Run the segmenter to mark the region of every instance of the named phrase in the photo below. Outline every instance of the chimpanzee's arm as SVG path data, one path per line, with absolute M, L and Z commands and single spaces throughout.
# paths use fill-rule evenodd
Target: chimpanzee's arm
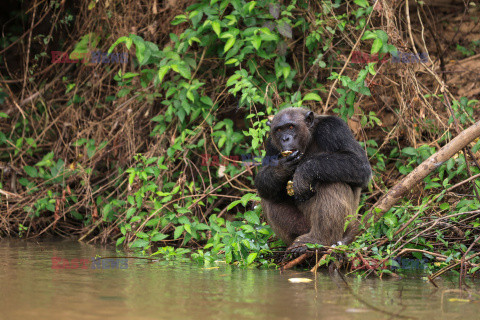
M 282 166 L 277 159 L 280 153 L 272 144 L 269 138 L 266 143 L 266 155 L 262 164 L 262 168 L 255 178 L 255 185 L 261 198 L 262 198 L 276 202 L 290 202 L 294 200 L 288 196 L 286 190 L 287 181 L 291 179 L 296 166 L 290 168 Z
M 320 118 L 315 130 L 313 137 L 314 141 L 322 152 L 307 158 L 298 168 L 295 174 L 306 180 L 310 183 L 318 181 L 323 182 L 344 182 L 354 187 L 366 187 L 371 178 L 371 168 L 365 152 L 358 142 L 356 141 L 347 124 L 341 118 L 331 116 Z

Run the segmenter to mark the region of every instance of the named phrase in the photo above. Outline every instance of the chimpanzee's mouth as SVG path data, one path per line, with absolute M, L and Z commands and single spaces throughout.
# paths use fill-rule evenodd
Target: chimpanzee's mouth
M 290 155 L 296 151 L 297 150 L 293 149 L 291 150 L 285 150 L 281 152 L 281 155 L 284 157 L 286 157 Z

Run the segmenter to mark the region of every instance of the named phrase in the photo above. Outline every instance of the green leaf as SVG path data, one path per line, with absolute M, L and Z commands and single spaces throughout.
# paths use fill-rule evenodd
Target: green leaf
M 149 238 L 148 234 L 147 234 L 143 232 L 137 232 L 136 235 L 138 238 L 147 239 Z
M 122 244 L 123 244 L 124 240 L 125 240 L 125 236 L 120 237 L 118 240 L 117 238 L 116 245 L 117 246 L 118 246 Z
M 96 149 L 96 148 L 94 144 L 88 144 L 87 147 L 87 154 L 89 159 L 90 159 L 94 156 Z
M 253 226 L 249 224 L 246 224 L 241 227 L 243 231 L 244 229 L 246 233 L 251 233 L 255 232 L 255 230 Z
M 405 155 L 412 156 L 416 156 L 417 152 L 416 152 L 415 148 L 411 147 L 407 147 L 402 149 L 402 153 Z
M 107 204 L 103 207 L 102 214 L 105 220 L 107 218 L 112 210 L 112 205 L 113 204 L 109 203 Z
M 252 252 L 254 253 L 250 253 L 246 260 L 247 264 L 248 265 L 252 264 L 256 258 L 258 254 L 257 252 Z
M 366 32 L 365 30 L 364 36 L 363 34 L 362 40 L 377 39 L 378 37 L 378 35 L 368 30 Z
M 123 79 L 127 79 L 135 77 L 139 75 L 139 73 L 126 72 L 125 74 L 120 74 L 121 78 Z
M 171 23 L 173 25 L 177 25 L 179 24 L 187 21 L 187 17 L 184 15 L 179 15 L 175 17 Z
M 320 96 L 318 94 L 314 93 L 311 92 L 311 93 L 306 94 L 304 98 L 302 99 L 305 101 L 317 101 L 321 102 L 322 100 Z
M 213 31 L 218 35 L 216 36 L 220 36 L 221 30 L 220 22 L 217 20 L 216 20 L 212 22 L 212 27 Z
M 251 12 L 254 8 L 257 2 L 256 1 L 252 1 L 247 4 L 248 12 L 251 13 Z
M 391 213 L 388 213 L 384 215 L 384 220 L 386 224 L 390 227 L 392 227 L 396 226 L 397 222 L 397 219 L 395 215 Z
M 135 216 L 130 219 L 130 223 L 134 224 L 133 223 L 141 220 L 141 217 L 137 216 Z
M 194 102 L 194 96 L 191 90 L 188 90 L 186 94 L 187 98 L 193 102 Z
M 129 208 L 126 212 L 126 219 L 130 219 L 130 218 L 136 210 L 136 208 Z M 132 199 L 133 202 L 133 197 L 131 197 Z
M 477 143 L 475 145 L 472 149 L 472 152 L 475 153 L 480 149 L 480 139 L 478 139 Z
M 371 75 L 375 75 L 376 73 L 375 69 L 374 67 L 376 63 L 374 62 L 370 63 L 368 65 L 368 70 Z
M 169 236 L 162 233 L 158 233 L 152 237 L 151 240 L 153 242 L 160 241 L 165 239 Z
M 230 210 L 237 205 L 241 203 L 241 200 L 237 200 L 232 202 L 227 206 L 227 210 Z
M 355 99 L 355 92 L 353 91 L 349 91 L 347 94 L 346 99 L 346 103 L 351 107 L 353 107 Z M 354 109 L 350 109 L 348 110 L 352 110 Z
M 86 53 L 92 50 L 93 49 L 95 49 L 100 39 L 101 38 L 94 33 L 88 33 L 82 37 L 80 41 L 76 44 L 74 49 L 72 53 Z
M 446 210 L 450 209 L 450 207 L 449 203 L 444 203 L 440 204 L 439 208 L 442 210 Z
M 50 166 L 52 160 L 54 155 L 53 152 L 49 152 L 49 153 L 45 155 L 41 161 L 34 165 L 37 166 Z
M 412 252 L 412 255 L 417 259 L 422 260 L 423 256 L 424 255 L 420 252 Z
M 424 189 L 426 190 L 434 188 L 438 188 L 441 187 L 441 184 L 440 184 L 436 182 L 431 182 L 427 184 Z
M 164 77 L 166 74 L 171 68 L 170 66 L 164 66 L 160 68 L 158 72 L 159 81 L 162 82 Z
M 38 172 L 36 168 L 29 166 L 24 166 L 24 170 L 30 177 L 34 178 L 38 177 Z
M 85 138 L 81 138 L 79 139 L 72 144 L 72 146 L 82 146 L 85 142 L 89 141 Z
M 257 35 L 253 37 L 252 42 L 253 47 L 257 50 L 259 50 L 262 41 L 260 36 Z
M 135 42 L 136 52 L 136 56 L 139 63 L 142 64 L 143 61 L 144 63 L 145 53 L 146 47 L 145 42 L 143 39 L 137 36 L 133 40 L 134 44 Z
M 388 41 L 388 36 L 386 32 L 382 30 L 375 30 L 375 34 L 376 34 L 378 38 L 382 40 L 382 42 L 386 44 Z
M 247 211 L 246 213 L 245 211 L 244 217 L 249 223 L 254 224 L 260 224 L 260 220 L 257 214 L 253 211 Z
M 208 106 L 213 106 L 213 102 L 210 97 L 206 96 L 202 96 L 200 99 L 200 101 Z
M 371 50 L 371 54 L 374 54 L 378 53 L 383 46 L 383 41 L 379 38 L 378 38 L 374 40 Z
M 133 42 L 132 39 L 131 39 L 127 37 L 123 36 L 116 40 L 117 41 L 113 44 L 112 44 L 108 50 L 108 54 L 112 53 L 114 48 L 119 44 L 125 42 L 128 50 L 131 46 Z
M 366 0 L 354 0 L 354 3 L 358 5 L 363 8 L 367 8 L 369 5 L 368 1 Z
M 149 245 L 149 241 L 142 239 L 136 239 L 130 246 L 130 248 L 144 248 Z
M 225 66 L 226 65 L 238 62 L 238 59 L 234 58 L 232 58 L 228 60 L 225 62 Z
M 184 230 L 184 227 L 182 226 L 178 226 L 175 228 L 174 235 L 174 239 L 178 239 L 182 234 Z
M 180 64 L 178 65 L 173 65 L 172 68 L 175 71 L 179 72 L 184 78 L 189 79 L 191 78 L 191 74 L 190 69 L 187 64 Z
M 282 73 L 284 78 L 287 79 L 289 74 L 290 74 L 291 68 L 289 65 L 285 65 L 282 69 Z
M 455 159 L 451 158 L 447 161 L 446 165 L 447 163 L 447 170 L 450 171 L 452 170 L 455 165 Z
M 236 40 L 234 37 L 230 37 L 227 41 L 225 45 L 224 50 L 225 53 L 229 51 L 234 44 L 235 44 Z

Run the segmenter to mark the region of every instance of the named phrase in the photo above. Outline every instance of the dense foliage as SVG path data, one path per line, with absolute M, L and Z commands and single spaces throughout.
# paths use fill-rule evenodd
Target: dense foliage
M 22 112 L 0 113 L 4 120 L 0 134 L 1 159 L 12 164 L 2 177 L 0 189 L 11 190 L 0 206 L 6 213 L 1 224 L 1 234 L 28 237 L 44 233 L 79 236 L 83 240 L 116 241 L 116 245 L 171 257 L 191 253 L 193 258 L 208 263 L 221 260 L 242 265 L 272 265 L 275 250 L 282 247 L 263 218 L 252 182 L 259 160 L 264 154 L 262 144 L 268 130 L 266 119 L 281 108 L 295 106 L 338 115 L 347 121 L 366 150 L 374 170 L 374 179 L 362 201 L 361 215 L 384 192 L 458 133 L 454 128 L 470 126 L 478 115 L 478 101 L 464 97 L 452 101 L 450 111 L 443 93 L 433 89 L 432 80 L 421 80 L 429 86 L 419 86 L 412 64 L 387 62 L 347 63 L 354 51 L 361 50 L 381 59 L 402 51 L 397 29 L 383 25 L 379 17 L 386 8 L 376 7 L 366 0 L 309 2 L 290 1 L 197 0 L 170 22 L 177 32 L 171 32 L 168 39 L 156 42 L 147 31 L 114 36 L 96 29 L 82 31 L 71 54 L 85 54 L 102 48 L 110 53 L 128 51 L 131 59 L 126 66 L 100 65 L 104 73 L 90 78 L 89 63 L 74 65 L 80 77 L 75 79 L 66 73 L 54 79 L 57 90 L 47 92 L 53 97 L 22 105 Z M 466 152 L 458 154 L 425 179 L 424 183 L 347 248 L 339 248 L 350 257 L 354 268 L 383 270 L 382 264 L 398 266 L 398 262 L 389 259 L 405 253 L 432 263 L 425 265 L 432 271 L 460 259 L 479 235 L 479 180 L 452 187 L 480 171 L 472 155 L 478 157 L 479 141 Z M 11 92 L 2 87 L 0 97 L 3 105 Z M 113 11 L 90 4 L 89 11 Z M 19 182 L 17 189 L 11 189 L 10 177 Z M 406 74 L 391 74 L 386 71 L 408 70 Z M 471 271 L 476 271 L 477 259 L 471 261 Z M 3 39 L 4 48 L 16 39 Z M 474 44 L 469 50 L 479 50 Z

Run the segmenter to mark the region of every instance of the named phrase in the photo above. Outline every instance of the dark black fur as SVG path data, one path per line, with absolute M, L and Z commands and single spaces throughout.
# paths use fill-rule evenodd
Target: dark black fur
M 359 202 L 360 190 L 368 185 L 371 175 L 371 168 L 364 150 L 355 139 L 348 126 L 342 119 L 334 116 L 320 116 L 301 108 L 289 108 L 277 113 L 272 122 L 270 135 L 266 143 L 266 159 L 279 156 L 278 162 L 265 165 L 255 179 L 255 184 L 260 196 L 267 219 L 278 236 L 289 245 L 295 240 L 295 246 L 307 242 L 319 243 L 329 246 L 339 241 L 350 242 L 353 238 L 355 223 L 344 234 L 343 230 L 346 217 L 354 214 Z M 288 180 L 293 180 L 294 197 L 289 196 L 286 191 Z M 291 155 L 283 159 L 280 152 L 287 150 L 298 150 Z

